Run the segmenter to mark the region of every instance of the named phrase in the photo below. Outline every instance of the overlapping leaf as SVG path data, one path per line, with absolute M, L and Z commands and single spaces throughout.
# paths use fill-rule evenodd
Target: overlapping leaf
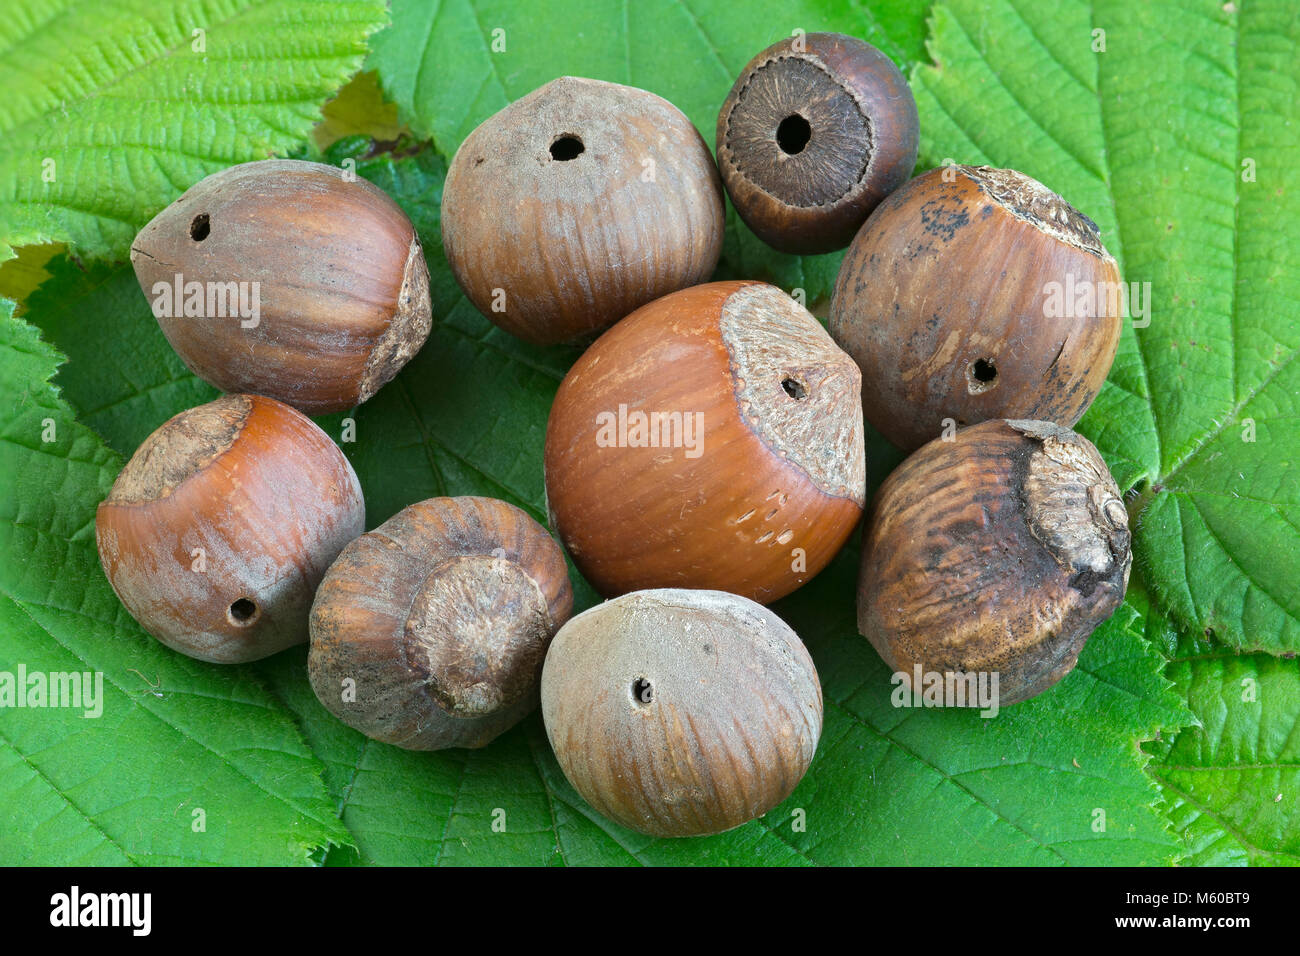
M 1148 748 L 1157 755 L 1148 769 L 1161 787 L 1170 806 L 1169 812 L 1186 844 L 1187 862 L 1194 865 L 1300 865 L 1300 698 L 1300 662 L 1258 654 L 1234 655 L 1220 648 L 1205 648 L 1191 656 L 1175 658 L 1169 671 L 1190 709 L 1200 717 L 1202 726 L 1185 729 Z
M 1153 756 L 1147 770 L 1161 786 L 1168 813 L 1184 843 L 1185 861 L 1191 865 L 1300 865 L 1300 689 L 1300 659 L 1262 654 L 1233 654 L 1214 639 L 1181 636 L 1158 611 L 1151 611 L 1146 618 L 1147 637 L 1170 657 L 1168 671 L 1178 693 L 1197 720 L 1194 725 L 1162 733 L 1144 748 Z
M 296 145 L 319 118 L 320 104 L 354 72 L 366 51 L 365 37 L 386 22 L 382 0 L 257 0 L 157 2 L 136 0 L 106 4 L 80 4 L 67 0 L 10 0 L 0 22 L 0 186 L 0 262 L 10 257 L 9 247 L 47 241 L 70 241 L 87 255 L 120 257 L 137 230 L 184 187 L 227 165 L 263 158 Z

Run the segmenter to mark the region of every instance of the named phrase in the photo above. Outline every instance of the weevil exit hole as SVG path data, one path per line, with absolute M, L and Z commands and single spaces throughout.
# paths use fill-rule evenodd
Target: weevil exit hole
M 811 128 L 809 122 L 802 116 L 798 114 L 792 114 L 781 121 L 777 128 L 776 137 L 779 146 L 787 155 L 796 155 L 804 150 L 811 138 Z
M 981 358 L 972 363 L 967 369 L 968 388 L 969 394 L 978 394 L 989 391 L 996 386 L 998 373 L 992 360 Z
M 192 239 L 197 242 L 201 242 L 207 238 L 210 232 L 210 224 L 208 214 L 200 214 L 192 220 L 189 231 Z
M 651 703 L 654 698 L 654 692 L 653 687 L 650 681 L 644 678 L 636 678 L 631 685 L 631 692 L 633 701 L 641 705 L 645 705 Z
M 227 616 L 231 624 L 242 627 L 250 625 L 258 616 L 259 610 L 255 602 L 246 598 L 240 598 L 231 604 L 227 611 Z
M 781 385 L 786 394 L 793 399 L 798 400 L 805 398 L 808 394 L 806 386 L 802 383 L 791 377 L 783 378 Z
M 554 141 L 550 147 L 550 153 L 553 159 L 559 161 L 570 161 L 578 157 L 585 150 L 585 146 L 578 137 L 571 135 L 563 135 Z

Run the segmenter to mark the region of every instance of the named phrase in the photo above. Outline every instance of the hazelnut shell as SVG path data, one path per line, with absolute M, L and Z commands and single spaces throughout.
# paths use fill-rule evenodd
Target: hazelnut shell
M 772 612 L 744 598 L 718 591 L 664 589 L 636 592 L 605 603 L 576 616 L 555 635 L 542 675 L 542 713 L 550 741 L 566 778 L 597 811 L 624 826 L 655 836 L 690 836 L 723 832 L 764 814 L 790 796 L 813 759 L 822 726 L 822 694 L 814 663 L 794 632 Z
M 364 504 L 356 473 L 336 445 L 311 420 L 287 405 L 262 396 L 230 395 L 174 416 L 147 438 L 120 473 L 107 499 L 97 507 L 96 536 L 102 566 L 116 594 L 141 626 L 167 646 L 201 660 L 232 664 L 262 658 L 308 639 L 308 613 L 318 583 L 341 549 L 364 530 Z
M 131 247 L 131 263 L 169 343 L 192 372 L 223 391 L 265 394 L 313 415 L 345 410 L 365 401 L 394 376 L 425 342 L 432 326 L 427 269 L 418 237 L 405 213 L 379 188 L 332 166 L 296 160 L 267 160 L 238 165 L 213 174 L 189 189 L 142 228 Z M 244 320 L 235 307 L 240 283 L 247 283 L 245 297 L 250 306 L 256 289 L 257 315 Z M 193 300 L 201 314 L 190 314 L 188 284 L 200 282 L 201 300 Z M 176 282 L 182 283 L 183 301 L 177 303 Z
M 536 708 L 541 665 L 551 637 L 571 613 L 573 597 L 562 552 L 542 527 L 517 506 L 483 497 L 443 498 L 413 504 L 346 547 L 320 585 L 312 611 L 308 670 L 313 689 L 324 706 L 349 725 L 375 739 L 413 750 L 484 746 Z
M 958 166 L 931 170 L 893 193 L 868 219 L 846 254 L 837 279 L 829 320 L 830 333 L 862 368 L 866 419 L 900 449 L 911 450 L 940 435 L 948 418 L 959 427 L 994 418 L 1025 418 L 1075 425 L 1098 393 L 1115 357 L 1121 330 L 1121 308 L 1109 295 L 1119 291 L 1120 276 L 1115 262 L 1100 241 L 1095 224 L 1037 181 L 1012 170 Z M 1053 283 L 1062 290 L 1088 288 L 1107 293 L 1079 314 L 1051 315 Z
M 480 124 L 462 143 L 449 168 L 442 200 L 442 236 L 448 261 L 462 290 L 479 311 L 506 331 L 529 342 L 545 344 L 587 339 L 651 300 L 708 279 L 721 254 L 725 221 L 721 183 L 709 149 L 688 119 L 672 103 L 641 89 L 588 79 L 562 76 L 515 102 Z
M 1070 430 L 1048 422 L 991 420 L 957 432 L 953 440 L 936 439 L 913 454 L 888 477 L 876 494 L 865 532 L 858 595 L 858 626 L 891 668 L 911 680 L 918 665 L 924 673 L 998 673 L 1000 704 L 1009 705 L 1043 692 L 1069 673 L 1088 637 L 1122 602 L 1132 562 L 1127 514 L 1115 482 L 1093 444 Z
M 716 137 L 719 168 L 727 191 L 741 218 L 763 241 L 783 252 L 799 254 L 825 253 L 847 246 L 865 219 L 883 198 L 908 180 L 917 161 L 919 122 L 915 101 L 905 78 L 887 55 L 857 38 L 835 33 L 810 33 L 783 40 L 759 53 L 741 73 L 718 114 Z
M 599 338 L 573 366 L 557 392 L 548 424 L 545 449 L 545 478 L 551 522 L 582 574 L 606 597 L 646 588 L 681 587 L 727 590 L 766 603 L 788 594 L 819 572 L 842 546 L 861 516 L 865 495 L 865 458 L 857 368 L 809 313 L 778 289 L 758 282 L 717 282 L 674 293 L 638 310 Z M 638 429 L 635 416 L 644 415 L 648 428 Z

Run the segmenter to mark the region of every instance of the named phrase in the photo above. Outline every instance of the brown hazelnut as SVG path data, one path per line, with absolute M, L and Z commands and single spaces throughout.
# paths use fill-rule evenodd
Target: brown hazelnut
M 865 533 L 858 596 L 858 626 L 889 666 L 912 682 L 918 666 L 923 673 L 997 674 L 1000 704 L 1013 704 L 1050 688 L 1071 670 L 1089 634 L 1112 614 L 1124 597 L 1131 564 L 1127 513 L 1114 480 L 1092 443 L 1066 428 L 1048 422 L 991 420 L 959 431 L 952 440 L 936 439 L 910 456 L 884 481 L 873 502 Z
M 222 391 L 264 393 L 312 415 L 340 411 L 365 401 L 393 377 L 422 346 L 432 328 L 427 269 L 420 244 L 409 219 L 381 189 L 332 166 L 293 160 L 265 160 L 236 166 L 213 174 L 189 189 L 145 226 L 133 242 L 130 261 L 169 343 L 193 372 Z
M 434 498 L 410 506 L 345 548 L 320 585 L 311 614 L 311 646 L 307 665 L 312 686 L 322 704 L 348 725 L 377 740 L 414 750 L 484 746 L 536 708 L 541 666 L 551 637 L 571 613 L 573 598 L 563 554 L 544 529 L 517 507 L 487 497 Z
M 548 424 L 545 448 L 545 480 L 551 523 L 582 573 L 605 597 L 656 586 L 727 590 L 766 603 L 788 594 L 819 572 L 842 546 L 861 516 L 865 495 L 865 456 L 857 368 L 804 308 L 777 288 L 754 282 L 717 282 L 674 293 L 637 310 L 598 339 L 573 366 L 557 392 Z
M 824 253 L 845 247 L 880 200 L 909 179 L 917 159 L 919 126 L 916 104 L 905 78 L 887 55 L 861 40 L 838 33 L 811 33 L 788 38 L 760 52 L 742 71 L 719 113 L 716 139 L 721 177 L 741 219 L 763 240 L 780 251 L 799 254 Z
M 364 505 L 357 477 L 338 447 L 308 418 L 287 405 L 262 396 L 229 395 L 174 416 L 148 437 L 123 469 L 96 515 L 96 538 L 104 572 L 121 601 L 141 626 L 167 646 L 200 660 L 227 664 L 255 660 L 308 640 L 308 612 L 318 583 L 343 546 L 364 531 Z
M 864 413 L 868 421 L 896 446 L 909 451 L 940 435 L 944 428 L 1008 417 L 1047 420 L 1070 426 L 1077 422 L 1099 391 L 1116 353 L 1121 329 L 1120 278 L 1116 263 L 1102 245 L 1095 224 L 1041 184 L 1019 172 L 982 167 L 957 166 L 932 170 L 897 190 L 876 209 L 847 251 L 836 284 L 829 322 L 831 334 L 862 368 Z
M 631 593 L 577 615 L 559 631 L 547 655 L 542 678 L 542 714 L 550 741 L 566 778 L 595 810 L 624 826 L 655 836 L 690 836 L 722 832 L 761 816 L 790 796 L 812 761 L 822 727 L 822 693 L 813 661 L 795 633 L 771 611 L 742 597 L 717 591 L 664 589 Z
M 485 121 L 462 143 L 449 169 L 442 198 L 442 236 L 447 259 L 462 290 L 479 311 L 508 332 L 532 343 L 549 344 L 589 337 L 655 298 L 708 279 L 718 262 L 726 219 L 719 177 L 708 147 L 688 119 L 670 103 L 644 90 L 588 79 L 562 76 L 518 100 Z

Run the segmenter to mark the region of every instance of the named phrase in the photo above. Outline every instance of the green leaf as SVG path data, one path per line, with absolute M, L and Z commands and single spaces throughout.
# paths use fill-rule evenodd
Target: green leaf
M 1147 772 L 1163 787 L 1167 813 L 1184 843 L 1184 862 L 1193 865 L 1300 865 L 1300 807 L 1295 799 L 1300 790 L 1300 660 L 1261 654 L 1235 655 L 1212 639 L 1181 637 L 1158 612 L 1145 618 L 1148 637 L 1171 656 L 1167 672 L 1195 719 L 1194 725 L 1161 735 L 1144 746 L 1152 756 Z
M 137 230 L 184 187 L 223 167 L 280 153 L 300 141 L 320 118 L 319 106 L 357 70 L 365 51 L 365 38 L 386 21 L 382 0 L 237 0 L 219 4 L 195 0 L 166 4 L 140 0 L 88 6 L 65 0 L 17 0 L 0 19 L 0 87 L 6 94 L 0 105 L 0 262 L 10 257 L 9 247 L 48 241 L 69 241 L 84 255 L 121 257 Z
M 1137 565 L 1161 606 L 1186 630 L 1210 629 L 1235 648 L 1280 653 L 1300 650 L 1300 375 L 1300 238 L 1292 227 L 1300 214 L 1300 128 L 1291 118 L 1300 90 L 1300 23 L 1290 0 L 1259 0 L 1242 4 L 1159 2 L 1042 5 L 1004 0 L 952 0 L 934 7 L 929 50 L 936 65 L 914 71 L 925 157 L 932 165 L 946 158 L 1017 168 L 1043 181 L 1097 221 L 1128 282 L 1150 283 L 1150 326 L 1127 325 L 1108 384 L 1080 426 L 1106 455 L 1121 482 L 1141 491 L 1133 505 Z
M 1235 655 L 1221 650 L 1189 659 L 1175 659 L 1168 671 L 1204 725 L 1173 734 L 1168 740 L 1147 747 L 1156 756 L 1150 768 L 1170 804 L 1169 814 L 1185 842 L 1188 863 L 1199 865 L 1300 865 L 1300 812 L 1295 795 L 1300 792 L 1300 662 L 1261 654 Z
M 986 720 L 969 711 L 899 710 L 891 706 L 889 672 L 856 629 L 853 608 L 857 555 L 851 548 L 817 579 L 775 608 L 810 645 L 826 690 L 826 724 L 819 753 L 805 781 L 780 808 L 732 833 L 698 840 L 653 840 L 618 827 L 596 815 L 563 780 L 536 716 L 483 751 L 415 754 L 366 740 L 334 719 L 317 703 L 304 679 L 301 648 L 250 668 L 294 712 L 312 749 L 326 767 L 326 783 L 358 849 L 330 855 L 338 863 L 722 864 L 893 863 L 1157 863 L 1171 860 L 1178 846 L 1151 805 L 1158 798 L 1136 742 L 1186 722 L 1187 716 L 1159 671 L 1163 659 L 1143 640 L 1138 615 L 1125 607 L 1090 640 L 1074 674 L 1051 692 Z M 398 161 L 386 156 L 360 160 L 356 170 L 386 188 L 414 218 L 429 260 L 439 321 L 424 349 L 396 379 L 354 412 L 357 442 L 343 445 L 361 478 L 372 526 L 407 504 L 434 494 L 484 494 L 507 498 L 545 521 L 541 456 L 551 399 L 575 352 L 526 346 L 494 328 L 453 290 L 438 239 L 437 211 L 444 161 L 426 150 Z M 30 300 L 30 316 L 72 357 L 59 379 L 74 404 L 84 396 L 116 410 L 91 416 L 114 447 L 131 447 L 185 401 L 183 365 L 171 354 L 141 293 L 132 305 L 130 269 L 100 267 L 87 272 L 52 263 L 54 277 Z M 129 350 L 142 365 L 159 367 L 157 389 L 142 389 L 121 376 L 106 376 L 84 389 L 79 364 L 120 365 Z M 883 477 L 899 455 L 873 452 L 872 477 Z M 595 603 L 595 593 L 574 573 L 579 608 Z M 87 313 L 106 317 L 90 328 L 75 318 Z M 337 417 L 321 423 L 338 437 Z
M 923 20 L 928 0 L 867 4 L 818 3 L 813 0 L 762 0 L 739 6 L 727 0 L 650 0 L 616 3 L 605 0 L 540 0 L 524 5 L 504 0 L 457 0 L 431 5 L 415 0 L 394 0 L 392 26 L 376 35 L 367 67 L 376 70 L 387 95 L 397 103 L 400 117 L 420 136 L 431 137 L 441 152 L 451 157 L 462 140 L 484 119 L 523 95 L 561 75 L 577 75 L 640 87 L 664 97 L 686 113 L 710 145 L 714 142 L 718 111 L 743 67 L 759 51 L 801 29 L 806 32 L 835 31 L 855 35 L 879 47 L 904 68 L 922 56 Z M 741 223 L 728 202 L 728 221 L 720 277 L 762 278 L 788 290 L 802 288 L 811 304 L 829 296 L 842 254 L 802 258 L 777 253 L 761 242 Z
M 16 682 L 18 675 L 83 674 L 86 688 L 103 686 L 92 701 L 78 695 L 74 706 L 18 706 L 10 699 L 0 713 L 0 862 L 48 864 L 302 864 L 351 839 L 333 814 L 321 779 L 322 767 L 305 745 L 290 716 L 247 670 L 219 668 L 173 654 L 142 632 L 119 603 L 99 567 L 94 535 L 95 506 L 106 494 L 122 463 L 73 414 L 48 381 L 61 357 L 29 325 L 11 317 L 12 303 L 0 299 L 0 389 L 8 398 L 0 425 L 0 554 L 0 681 Z M 29 705 L 36 682 L 17 690 Z
M 1176 659 L 1169 670 L 1204 724 L 1147 746 L 1156 756 L 1149 770 L 1162 787 L 1170 804 L 1169 814 L 1186 844 L 1186 862 L 1196 865 L 1300 865 L 1300 816 L 1294 796 L 1300 788 L 1300 663 L 1262 654 L 1233 655 L 1221 650 L 1188 659 Z

